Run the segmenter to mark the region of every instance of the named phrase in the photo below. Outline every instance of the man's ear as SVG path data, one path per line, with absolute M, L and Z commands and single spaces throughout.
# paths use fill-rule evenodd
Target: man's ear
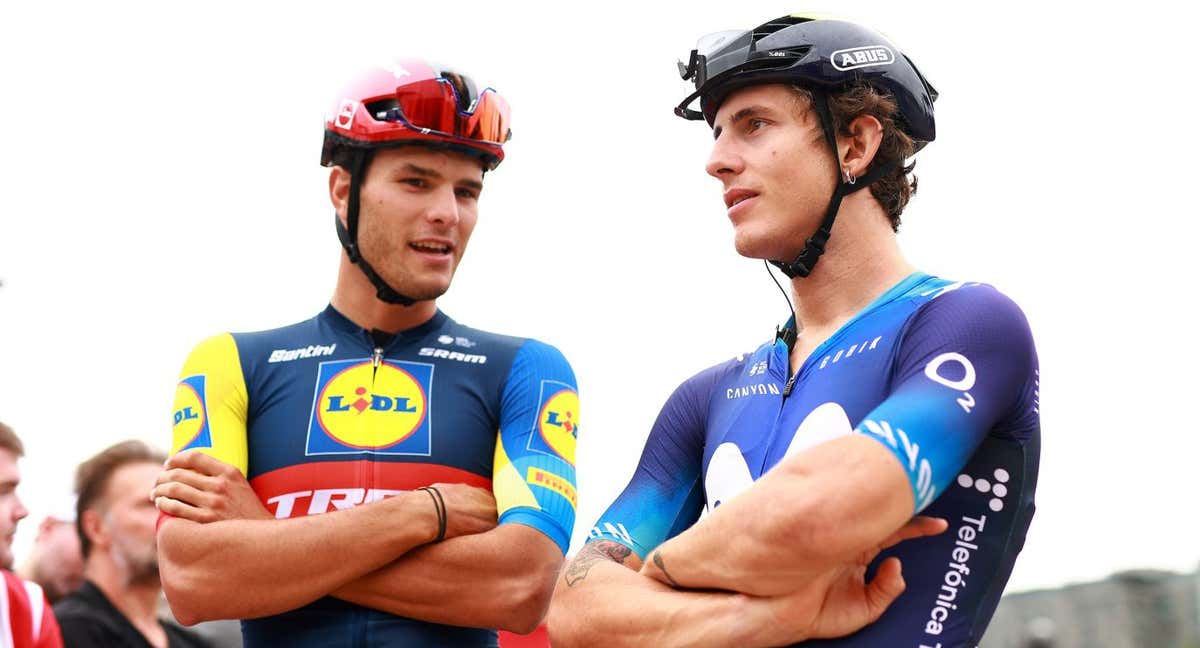
M 882 142 L 883 128 L 878 119 L 872 115 L 864 114 L 851 121 L 847 129 L 851 135 L 838 137 L 839 159 L 841 169 L 855 177 L 860 177 L 867 172 Z
M 60 522 L 56 519 L 47 515 L 40 523 L 39 522 L 36 538 L 41 539 L 45 537 L 52 532 L 54 528 Z
M 108 534 L 101 516 L 99 512 L 90 509 L 82 512 L 80 519 L 81 528 L 93 547 L 106 547 L 110 544 Z
M 351 173 L 343 167 L 334 165 L 330 170 L 329 179 L 329 197 L 341 222 L 346 226 L 347 210 L 351 181 Z

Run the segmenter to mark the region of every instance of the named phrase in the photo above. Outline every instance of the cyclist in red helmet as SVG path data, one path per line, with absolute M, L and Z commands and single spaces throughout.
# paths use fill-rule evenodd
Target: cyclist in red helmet
M 786 15 L 752 29 L 728 31 L 702 38 L 680 71 L 696 88 L 677 108 L 678 116 L 708 122 L 714 143 L 705 170 L 721 184 L 738 254 L 776 264 L 789 278 L 794 310 L 788 323 L 749 352 L 702 371 L 682 384 L 663 406 L 630 483 L 594 525 L 587 545 L 563 572 L 548 627 L 556 646 L 803 646 L 947 648 L 977 645 L 1004 588 L 1032 517 L 1040 444 L 1038 363 L 1027 321 L 1014 303 L 988 284 L 947 280 L 918 271 L 905 260 L 895 237 L 901 214 L 916 187 L 909 159 L 935 136 L 933 106 L 937 94 L 904 53 L 879 33 L 848 21 Z
M 558 349 L 535 340 L 501 335 L 460 325 L 439 309 L 435 300 L 447 290 L 475 225 L 485 173 L 501 163 L 510 131 L 508 106 L 493 89 L 480 89 L 461 73 L 413 59 L 370 71 L 341 94 L 326 121 L 322 164 L 330 167 L 329 191 L 343 252 L 330 305 L 313 319 L 269 331 L 217 335 L 199 344 L 185 362 L 175 400 L 173 453 L 152 494 L 163 515 L 158 533 L 162 579 L 173 611 L 182 622 L 241 617 L 245 646 L 496 646 L 498 629 L 530 632 L 543 617 L 572 529 L 577 496 L 574 465 L 580 408 L 572 369 Z

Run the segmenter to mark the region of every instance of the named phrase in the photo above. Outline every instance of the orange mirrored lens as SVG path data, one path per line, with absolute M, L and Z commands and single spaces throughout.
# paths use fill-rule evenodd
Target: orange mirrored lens
M 508 105 L 499 95 L 489 88 L 484 90 L 471 113 L 458 112 L 454 87 L 446 80 L 430 79 L 404 85 L 397 89 L 397 99 L 402 119 L 415 128 L 466 139 L 503 145 L 508 140 L 510 113 Z

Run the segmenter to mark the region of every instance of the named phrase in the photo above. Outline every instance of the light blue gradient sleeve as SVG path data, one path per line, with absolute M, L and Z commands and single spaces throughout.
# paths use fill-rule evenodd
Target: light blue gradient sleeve
M 604 539 L 615 541 L 630 548 L 643 559 L 650 550 L 691 526 L 700 515 L 704 499 L 701 475 L 708 398 L 718 377 L 729 362 L 704 371 L 681 384 L 665 403 L 652 428 L 633 476 L 624 490 L 591 529 L 589 540 Z
M 1027 321 L 1017 305 L 990 286 L 979 284 L 943 293 L 923 306 L 907 323 L 894 368 L 891 394 L 862 420 L 855 431 L 879 441 L 895 455 L 908 474 L 917 513 L 924 509 L 949 485 L 988 434 L 1014 436 L 1010 431 L 1037 427 L 1023 424 L 1036 416 L 1037 356 Z

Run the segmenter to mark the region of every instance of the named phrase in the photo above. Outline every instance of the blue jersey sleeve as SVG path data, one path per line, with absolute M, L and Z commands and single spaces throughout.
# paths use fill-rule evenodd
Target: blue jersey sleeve
M 519 523 L 538 529 L 554 540 L 565 554 L 573 529 L 577 502 L 575 450 L 579 426 L 579 401 L 575 376 L 568 362 L 556 348 L 534 340 L 527 340 L 516 355 L 501 397 L 501 415 L 493 471 L 493 488 L 497 504 L 500 524 Z
M 1037 416 L 1037 358 L 1028 324 L 1017 305 L 990 286 L 977 284 L 940 294 L 915 313 L 906 326 L 893 367 L 892 392 L 864 418 L 855 431 L 875 439 L 891 450 L 907 471 L 917 511 L 923 510 L 948 486 L 988 434 L 1006 435 L 1023 444 L 1022 431 L 1037 428 L 1028 421 Z
M 727 365 L 719 365 L 697 375 L 681 384 L 665 403 L 652 428 L 634 474 L 625 489 L 600 518 L 590 533 L 590 539 L 609 539 L 629 547 L 643 559 L 650 550 L 689 527 L 698 517 L 704 504 L 701 474 L 708 398 L 719 375 Z

